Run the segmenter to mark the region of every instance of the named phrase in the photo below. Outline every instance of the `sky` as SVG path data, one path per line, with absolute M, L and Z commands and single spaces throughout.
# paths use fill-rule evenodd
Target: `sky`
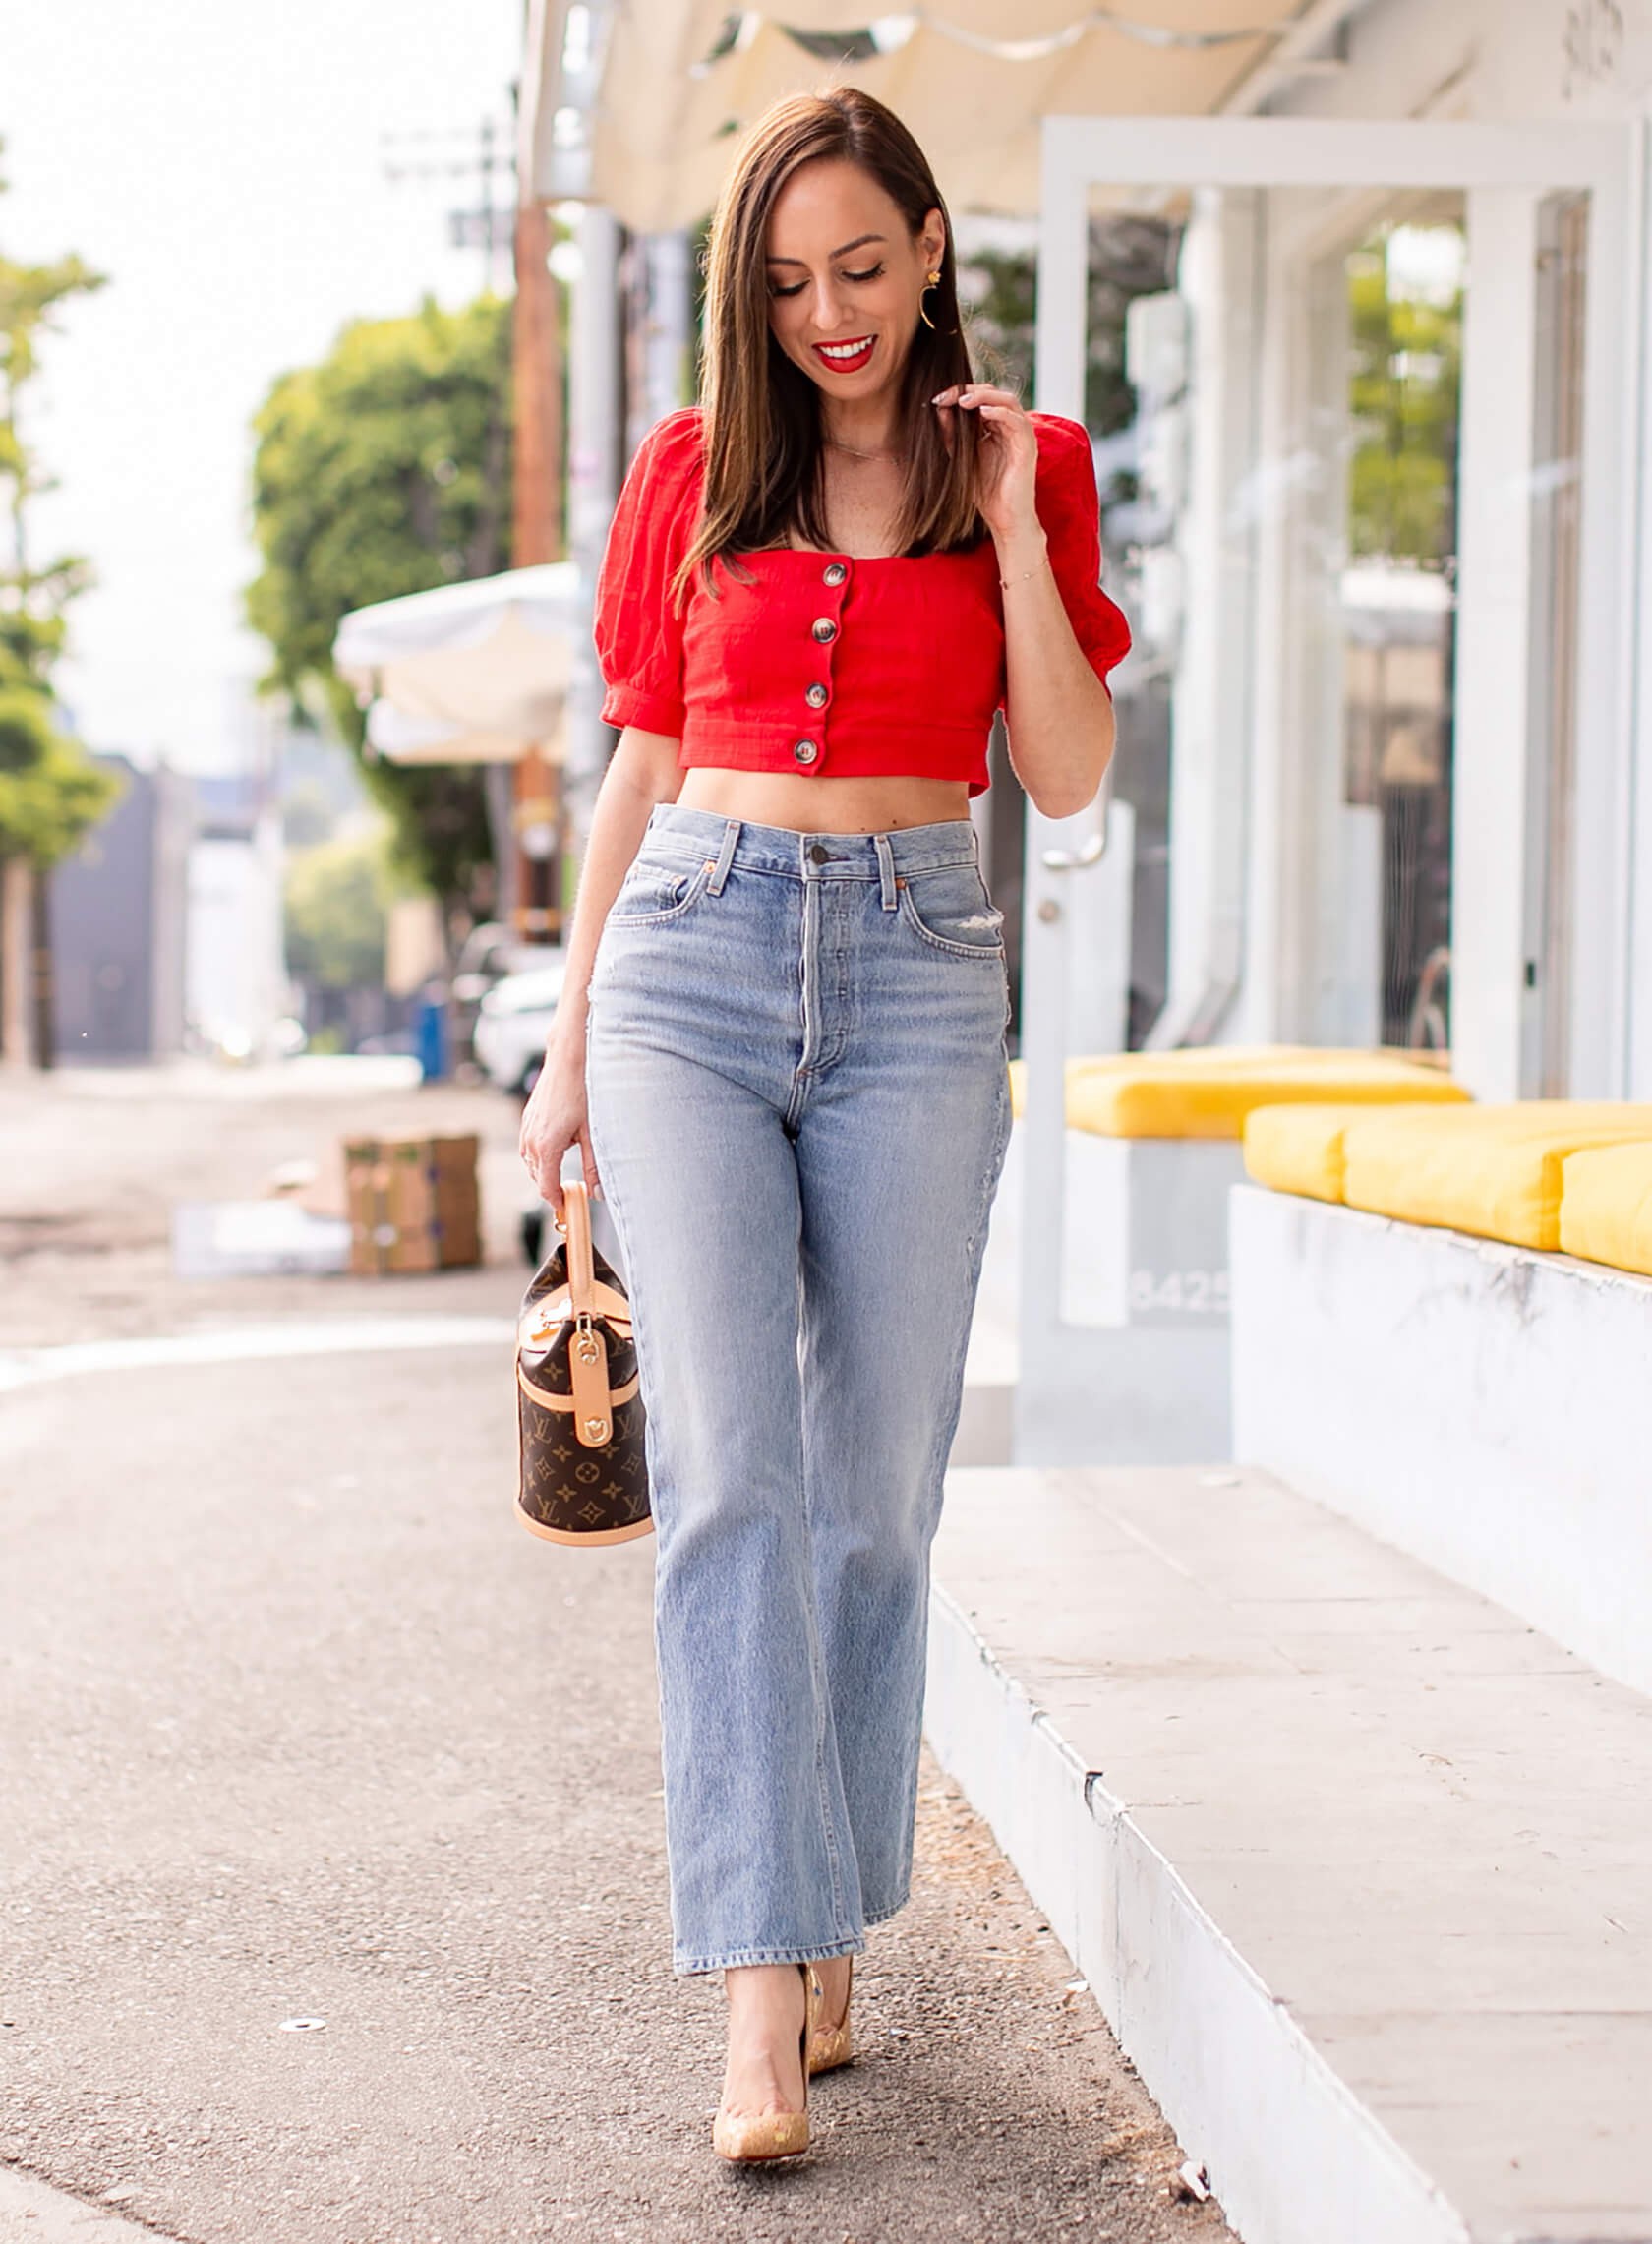
M 30 262 L 75 252 L 109 277 L 106 288 L 67 309 L 33 389 L 25 431 L 60 483 L 31 515 L 32 558 L 86 554 L 99 581 L 71 611 L 71 647 L 55 682 L 88 745 L 195 770 L 232 769 L 247 755 L 246 683 L 265 668 L 267 650 L 241 623 L 241 593 L 258 568 L 250 534 L 251 419 L 278 374 L 322 357 L 348 319 L 410 313 L 426 291 L 452 306 L 479 292 L 483 252 L 449 247 L 447 211 L 480 201 L 479 175 L 389 181 L 390 163 L 476 160 L 481 120 L 493 117 L 508 163 L 511 82 L 520 64 L 521 0 L 7 0 L 0 8 L 0 250 Z

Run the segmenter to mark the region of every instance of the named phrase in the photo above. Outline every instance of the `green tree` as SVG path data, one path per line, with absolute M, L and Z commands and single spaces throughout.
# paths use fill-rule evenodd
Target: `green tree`
M 333 990 L 379 986 L 384 980 L 387 914 L 390 901 L 405 888 L 393 865 L 388 822 L 316 843 L 289 855 L 285 883 L 285 937 L 287 970 L 296 976 Z
M 123 789 L 121 781 L 93 761 L 74 739 L 51 730 L 42 755 L 26 768 L 0 771 L 0 859 L 16 857 L 38 871 L 48 870 L 73 853 L 87 833 L 103 819 Z
M 1398 558 L 1437 567 L 1453 553 L 1455 538 L 1454 497 L 1461 350 L 1462 293 L 1460 286 L 1443 298 L 1395 287 L 1390 271 L 1387 227 L 1369 239 L 1349 260 L 1349 312 L 1351 332 L 1350 408 L 1358 438 L 1350 466 L 1350 551 L 1355 558 Z
M 274 384 L 255 421 L 254 517 L 264 566 L 247 593 L 247 617 L 271 647 L 273 664 L 265 683 L 315 714 L 327 713 L 361 763 L 367 787 L 392 819 L 396 862 L 440 897 L 448 913 L 469 908 L 493 853 L 480 771 L 461 767 L 400 767 L 365 756 L 365 716 L 332 665 L 331 646 L 340 619 L 357 607 L 498 571 L 507 564 L 511 518 L 510 305 L 487 296 L 461 312 L 447 314 L 428 299 L 413 318 L 350 324 L 320 365 L 287 373 Z
M 1091 220 L 1086 325 L 1084 425 L 1097 436 L 1108 436 L 1130 424 L 1137 400 L 1124 372 L 1124 324 L 1132 296 L 1150 296 L 1172 286 L 1179 230 L 1160 219 L 1113 215 Z M 1001 384 L 1032 403 L 1037 372 L 1034 326 L 1037 299 L 1037 259 L 1031 250 L 979 250 L 960 259 L 961 278 L 968 287 L 971 307 L 964 327 L 984 380 Z
M 0 256 L 0 502 L 9 529 L 10 554 L 0 565 L 0 857 L 46 869 L 73 851 L 88 828 L 105 814 L 119 788 L 55 722 L 50 674 L 65 644 L 67 606 L 90 581 L 89 564 L 80 556 L 59 556 L 36 565 L 28 537 L 31 501 L 55 486 L 22 430 L 27 393 L 40 371 L 40 341 L 58 326 L 62 306 L 103 285 L 103 279 L 75 255 L 32 266 Z

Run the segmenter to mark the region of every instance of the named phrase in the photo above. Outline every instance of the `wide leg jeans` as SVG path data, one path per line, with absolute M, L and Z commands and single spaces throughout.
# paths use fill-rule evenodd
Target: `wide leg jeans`
M 605 924 L 591 974 L 586 1075 L 591 1141 L 632 1295 L 657 1537 L 655 1617 L 675 1969 L 686 1973 L 853 1952 L 909 1895 L 924 1675 L 929 1568 L 986 1231 L 1010 1129 L 1005 949 L 969 818 L 855 835 L 802 832 L 660 803 Z

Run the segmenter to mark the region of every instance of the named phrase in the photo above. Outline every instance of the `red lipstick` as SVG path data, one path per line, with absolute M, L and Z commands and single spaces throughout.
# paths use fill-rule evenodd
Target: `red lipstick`
M 856 371 L 865 366 L 869 359 L 875 346 L 875 337 L 867 337 L 862 347 L 850 356 L 829 355 L 822 345 L 812 346 L 815 354 L 821 363 L 835 372 L 844 373 Z M 847 338 L 853 341 L 858 338 Z

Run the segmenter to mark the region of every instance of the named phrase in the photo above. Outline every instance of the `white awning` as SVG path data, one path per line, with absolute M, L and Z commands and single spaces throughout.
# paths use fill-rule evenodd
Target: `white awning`
M 519 761 L 525 744 L 521 736 L 461 728 L 442 721 L 408 716 L 389 701 L 376 698 L 369 706 L 366 737 L 372 754 L 397 764 L 463 764 Z M 560 752 L 560 721 L 559 717 L 551 734 L 535 741 L 553 761 Z
M 943 0 L 899 14 L 878 14 L 866 0 L 767 0 L 764 8 L 731 12 L 724 0 L 629 0 L 606 22 L 607 43 L 588 118 L 587 193 L 638 231 L 692 224 L 714 204 L 734 136 L 778 96 L 849 82 L 863 87 L 898 111 L 923 146 L 953 209 L 1028 215 L 1038 208 L 1039 126 L 1045 114 L 1209 114 L 1228 108 L 1275 63 L 1313 69 L 1310 53 L 1361 0 L 1132 0 L 1087 8 L 1082 0 Z M 563 6 L 544 6 L 540 119 L 570 118 L 561 73 Z M 547 198 L 567 190 L 549 126 L 535 137 L 537 184 Z
M 341 620 L 333 645 L 335 667 L 369 708 L 368 739 L 375 751 L 395 762 L 515 761 L 529 743 L 554 757 L 560 753 L 564 704 L 577 635 L 589 627 L 578 599 L 577 569 L 560 561 L 462 582 L 353 611 Z

